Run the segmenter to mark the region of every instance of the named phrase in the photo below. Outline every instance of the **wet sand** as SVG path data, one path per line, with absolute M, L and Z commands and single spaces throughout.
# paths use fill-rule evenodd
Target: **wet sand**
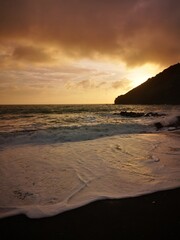
M 0 231 L 1 239 L 53 239 L 67 240 L 70 239 L 82 239 L 86 240 L 105 239 L 139 239 L 163 240 L 166 239 L 173 240 L 180 239 L 180 188 L 171 190 L 163 191 L 138 197 L 115 200 L 103 200 L 94 202 L 80 208 L 68 211 L 53 217 L 37 219 L 30 219 L 23 215 L 6 218 L 0 220 Z

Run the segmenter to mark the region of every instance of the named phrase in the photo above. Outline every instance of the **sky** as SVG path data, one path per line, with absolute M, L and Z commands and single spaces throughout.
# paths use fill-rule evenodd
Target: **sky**
M 174 0 L 0 0 L 0 104 L 80 104 L 103 103 L 113 103 L 117 96 L 125 93 L 158 73 L 168 66 L 175 64 L 180 61 L 180 46 L 179 42 L 180 36 L 180 0 Z

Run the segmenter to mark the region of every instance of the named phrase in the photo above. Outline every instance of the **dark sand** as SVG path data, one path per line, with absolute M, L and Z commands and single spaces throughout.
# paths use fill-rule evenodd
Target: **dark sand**
M 53 217 L 40 219 L 30 219 L 22 215 L 3 219 L 0 220 L 0 239 L 53 239 L 51 240 L 58 239 L 62 240 L 73 239 L 93 240 L 98 239 L 120 239 L 124 240 L 127 239 L 162 240 L 166 239 L 173 240 L 180 239 L 180 188 L 172 190 L 159 192 L 139 197 L 116 200 L 107 200 L 97 201 L 77 209 L 66 212 Z

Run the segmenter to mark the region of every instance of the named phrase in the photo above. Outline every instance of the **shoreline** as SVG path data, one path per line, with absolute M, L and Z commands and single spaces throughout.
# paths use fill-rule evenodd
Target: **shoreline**
M 1 235 L 1 239 L 59 239 L 63 240 L 72 239 L 123 239 L 146 239 L 160 240 L 169 239 L 173 240 L 180 239 L 180 187 L 175 189 L 165 190 L 136 197 L 117 199 L 109 199 L 96 201 L 75 209 L 67 211 L 58 215 L 51 217 L 36 219 L 30 219 L 23 215 L 19 215 L 0 219 Z

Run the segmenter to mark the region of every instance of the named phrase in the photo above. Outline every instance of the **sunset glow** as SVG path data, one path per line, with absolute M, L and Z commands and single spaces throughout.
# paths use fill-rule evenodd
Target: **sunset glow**
M 155 75 L 167 66 L 178 62 L 180 56 L 179 33 L 179 11 L 180 5 L 179 1 L 161 0 L 144 1 L 140 0 L 116 1 L 101 0 L 97 1 L 70 0 L 66 1 L 58 0 L 24 0 L 2 1 L 0 11 L 0 104 L 45 104 L 50 103 L 54 104 L 87 103 L 113 103 L 116 96 L 124 93 Z M 164 20 L 168 18 L 168 22 Z

